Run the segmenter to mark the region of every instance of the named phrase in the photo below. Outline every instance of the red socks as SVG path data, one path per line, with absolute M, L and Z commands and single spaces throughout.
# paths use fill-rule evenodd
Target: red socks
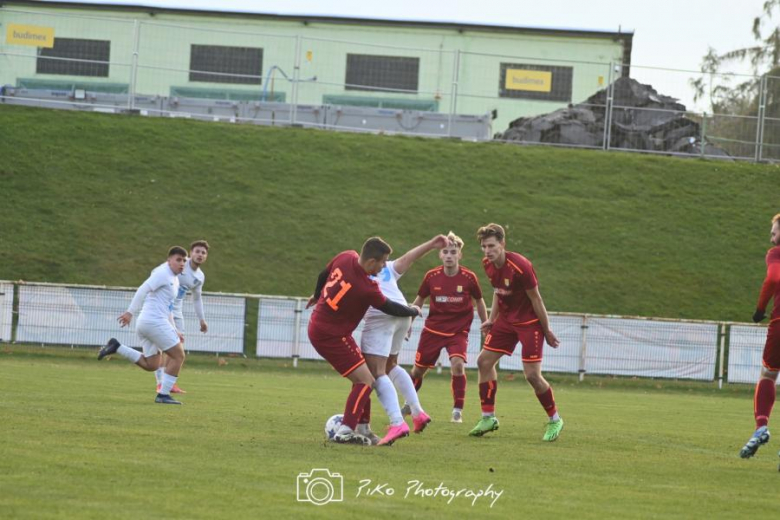
M 366 424 L 370 423 L 371 413 L 371 401 L 370 394 L 368 399 L 366 399 L 364 408 L 362 413 L 358 420 L 358 424 Z
M 553 417 L 557 410 L 553 394 L 552 387 L 549 387 L 546 391 L 540 394 L 536 394 L 536 396 L 542 406 L 549 417 Z
M 493 380 L 482 383 L 479 383 L 479 388 L 482 413 L 494 413 L 495 405 L 495 396 L 497 389 L 497 380 Z
M 754 412 L 756 423 L 756 428 L 768 425 L 768 421 L 775 401 L 776 393 L 775 381 L 765 378 L 761 378 L 756 386 L 754 397 Z
M 467 381 L 465 374 L 461 376 L 452 376 L 452 380 L 451 385 L 454 402 L 453 408 L 463 409 L 465 400 L 466 383 Z
M 362 383 L 354 383 L 351 391 L 348 397 L 346 404 L 342 423 L 349 427 L 354 431 L 358 423 L 358 418 L 362 417 L 366 408 L 369 401 L 372 390 L 370 386 Z

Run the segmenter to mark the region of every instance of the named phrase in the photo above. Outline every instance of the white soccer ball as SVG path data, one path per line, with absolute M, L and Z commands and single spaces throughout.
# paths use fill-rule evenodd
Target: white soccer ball
M 325 433 L 328 440 L 333 440 L 333 439 L 342 423 L 343 419 L 343 414 L 338 414 L 333 416 L 328 419 L 325 425 Z

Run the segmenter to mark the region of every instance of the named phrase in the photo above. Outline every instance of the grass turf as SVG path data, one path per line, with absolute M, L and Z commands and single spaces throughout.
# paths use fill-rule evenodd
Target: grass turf
M 206 237 L 212 245 L 206 290 L 306 296 L 311 292 L 320 269 L 339 251 L 358 248 L 367 236 L 382 235 L 401 253 L 437 233 L 453 230 L 466 240 L 463 264 L 477 271 L 485 286 L 475 234 L 477 227 L 493 220 L 508 227 L 508 248 L 523 253 L 534 262 L 548 309 L 556 311 L 747 321 L 752 314 L 763 276 L 771 216 L 777 212 L 777 166 L 670 158 L 645 155 L 339 133 L 299 129 L 259 127 L 0 106 L 0 127 L 12 129 L 0 141 L 0 193 L 4 193 L 0 224 L 0 279 L 138 286 L 171 246 Z M 437 263 L 435 255 L 428 255 L 400 283 L 411 298 L 426 270 Z
M 777 474 L 776 442 L 761 449 L 753 460 L 740 460 L 736 454 L 753 428 L 750 387 L 734 385 L 720 392 L 711 384 L 587 377 L 583 384 L 568 376 L 550 376 L 566 427 L 557 443 L 540 442 L 545 419 L 541 408 L 522 378 L 500 373 L 497 408 L 502 428 L 479 440 L 465 435 L 479 417 L 474 373 L 470 373 L 464 425 L 447 422 L 451 405 L 448 376 L 430 374 L 420 394 L 434 421 L 429 429 L 384 449 L 334 445 L 323 441 L 323 424 L 330 415 L 341 412 L 348 384 L 323 363 L 304 362 L 295 370 L 285 361 L 230 358 L 225 366 L 208 356 L 191 356 L 181 377 L 184 407 L 153 405 L 153 377 L 119 358 L 97 363 L 94 352 L 5 346 L 0 353 L 0 510 L 5 518 L 436 518 L 466 515 L 495 518 L 537 518 L 553 514 L 587 518 L 747 518 L 773 508 Z M 344 501 L 319 507 L 296 501 L 296 477 L 315 468 L 327 468 L 344 476 Z M 448 501 L 440 497 L 405 496 L 410 479 L 422 481 L 429 490 L 441 484 L 452 489 L 491 489 L 504 491 L 491 508 L 489 499 Z M 394 488 L 394 496 L 357 494 L 362 480 Z M 375 400 L 373 425 L 378 431 L 386 422 Z

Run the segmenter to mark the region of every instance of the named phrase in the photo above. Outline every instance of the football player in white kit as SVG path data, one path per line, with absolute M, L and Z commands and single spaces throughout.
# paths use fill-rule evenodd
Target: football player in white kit
M 409 427 L 403 420 L 396 390 L 396 385 L 409 404 L 414 403 L 412 413 L 415 434 L 422 432 L 431 419 L 420 406 L 412 379 L 404 369 L 396 365 L 387 374 L 388 357 L 393 356 L 397 357 L 403 342 L 411 326 L 411 318 L 390 316 L 370 307 L 366 313 L 360 344 L 367 365 L 375 380 L 374 386 L 380 401 L 390 420 L 390 425 L 387 435 L 381 440 L 369 429 L 370 406 L 366 406 L 366 411 L 359 421 L 356 432 L 370 439 L 373 444 L 384 444 L 409 434 Z M 394 261 L 388 261 L 382 271 L 374 277 L 386 298 L 407 306 L 407 302 L 396 282 L 411 266 L 417 260 L 432 250 L 444 248 L 449 244 L 445 235 L 437 235 L 430 240 L 415 247 Z
M 185 332 L 184 328 L 183 303 L 186 296 L 190 291 L 193 295 L 193 302 L 196 315 L 200 323 L 200 331 L 205 334 L 208 330 L 208 325 L 205 319 L 202 297 L 202 289 L 205 282 L 205 273 L 199 268 L 206 260 L 208 256 L 209 246 L 205 240 L 197 240 L 190 245 L 190 254 L 183 271 L 178 277 L 180 286 L 174 304 L 172 311 L 175 326 L 178 332 L 184 337 Z M 157 392 L 160 393 L 163 377 L 163 367 L 154 371 L 157 382 Z M 187 393 L 176 384 L 171 388 L 171 393 Z
M 146 371 L 156 371 L 161 365 L 163 351 L 167 354 L 164 367 L 162 386 L 155 399 L 155 403 L 168 404 L 182 404 L 170 396 L 171 389 L 175 384 L 185 356 L 181 335 L 175 328 L 171 311 L 179 289 L 179 275 L 184 269 L 188 252 L 183 247 L 175 246 L 169 250 L 167 261 L 154 269 L 149 277 L 137 290 L 127 311 L 118 317 L 118 321 L 122 327 L 129 325 L 133 317 L 140 311 L 137 321 L 136 331 L 141 341 L 143 353 L 121 344 L 113 337 L 99 350 L 98 361 L 113 353 L 118 353 Z

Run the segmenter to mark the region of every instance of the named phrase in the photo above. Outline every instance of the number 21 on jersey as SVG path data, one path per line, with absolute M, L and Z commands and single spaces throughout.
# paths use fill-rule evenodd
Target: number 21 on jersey
M 339 307 L 338 304 L 347 292 L 352 288 L 352 284 L 342 280 L 343 275 L 341 270 L 339 268 L 335 268 L 331 273 L 329 282 L 324 286 L 323 290 L 326 296 L 325 301 L 334 311 L 338 311 Z M 339 290 L 333 297 L 329 296 L 328 289 L 339 283 Z

